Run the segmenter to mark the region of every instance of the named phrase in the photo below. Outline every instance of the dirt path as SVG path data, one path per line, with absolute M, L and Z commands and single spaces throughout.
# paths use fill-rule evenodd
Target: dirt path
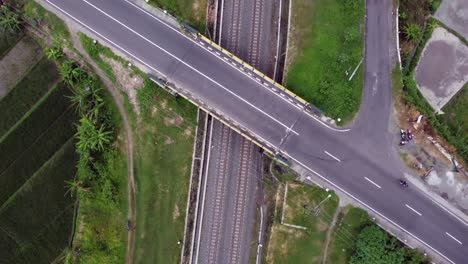
M 327 232 L 327 234 L 325 242 L 325 247 L 323 253 L 322 264 L 326 264 L 327 262 L 328 251 L 331 240 L 331 237 L 339 215 L 342 210 L 342 207 L 337 207 L 331 223 Z
M 128 208 L 127 219 L 130 220 L 132 228 L 128 232 L 127 240 L 126 263 L 128 264 L 134 262 L 135 243 L 135 235 L 136 231 L 134 227 L 136 222 L 136 193 L 134 177 L 133 152 L 134 145 L 133 143 L 132 130 L 130 125 L 128 116 L 124 107 L 123 100 L 119 91 L 112 82 L 89 56 L 82 46 L 79 38 L 76 32 L 72 32 L 72 41 L 74 46 L 79 52 L 100 78 L 104 84 L 105 88 L 110 92 L 117 106 L 123 121 L 126 133 L 127 152 L 128 174 L 128 193 L 127 191 Z

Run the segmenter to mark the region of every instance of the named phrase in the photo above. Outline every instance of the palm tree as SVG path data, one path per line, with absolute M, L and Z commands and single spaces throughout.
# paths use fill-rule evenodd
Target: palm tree
M 77 180 L 67 181 L 66 179 L 65 183 L 67 184 L 67 190 L 65 194 L 66 196 L 69 192 L 72 198 L 73 197 L 75 193 L 76 194 L 81 197 L 84 193 L 88 193 L 90 189 L 83 186 L 83 182 L 81 180 Z
M 53 47 L 46 49 L 46 54 L 47 58 L 52 59 L 59 59 L 63 57 L 63 53 L 61 49 L 58 47 Z
M 14 12 L 5 4 L 1 6 L 0 13 L 0 27 L 1 27 L 11 32 L 18 32 L 21 28 L 21 22 L 19 14 L 18 14 Z
M 82 68 L 75 65 L 74 64 L 75 68 L 74 67 L 71 73 L 71 74 L 73 78 L 75 83 L 80 83 L 86 77 L 86 73 Z
M 87 108 L 88 103 L 88 99 L 90 95 L 90 93 L 88 90 L 80 88 L 81 87 L 76 88 L 72 87 L 73 95 L 67 97 L 71 100 L 71 101 L 73 105 L 75 105 L 79 113 L 82 115 L 87 111 L 88 107 Z
M 102 125 L 97 128 L 93 121 L 87 116 L 83 116 L 80 120 L 80 125 L 79 123 L 77 134 L 76 132 L 75 136 L 78 140 L 77 146 L 79 150 L 83 152 L 98 151 L 102 151 L 105 149 L 105 145 L 111 141 L 112 137 L 112 131 L 106 131 L 106 128 Z
M 74 68 L 74 62 L 71 60 L 65 60 L 61 65 L 59 70 L 60 74 L 65 81 L 66 82 L 71 86 L 75 85 L 74 84 L 73 75 L 72 73 Z
M 417 24 L 411 24 L 408 26 L 404 27 L 404 31 L 408 39 L 410 39 L 414 42 L 416 42 L 421 38 L 423 33 L 421 27 Z

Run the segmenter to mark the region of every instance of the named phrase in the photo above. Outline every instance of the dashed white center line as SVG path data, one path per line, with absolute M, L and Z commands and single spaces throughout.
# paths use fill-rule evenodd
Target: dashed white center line
M 461 245 L 462 245 L 462 242 L 461 241 L 457 239 L 453 236 L 447 232 L 446 231 L 446 235 L 447 235 L 457 242 Z
M 369 178 L 365 177 L 364 177 L 367 181 L 371 183 L 378 188 L 381 189 L 382 187 L 371 180 Z
M 326 154 L 334 159 L 339 162 L 341 162 L 341 160 L 336 157 L 328 152 L 326 151 L 324 151 Z
M 406 204 L 404 205 L 415 213 L 419 215 L 420 216 L 422 216 L 422 214 L 413 208 Z

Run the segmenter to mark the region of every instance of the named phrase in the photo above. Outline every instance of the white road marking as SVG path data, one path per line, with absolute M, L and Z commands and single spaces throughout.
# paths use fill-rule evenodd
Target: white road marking
M 341 162 L 341 160 L 335 156 L 330 153 L 326 151 L 324 151 L 325 153 L 326 154 L 334 159 L 339 162 Z
M 311 172 L 318 176 L 324 181 L 328 183 L 347 195 L 360 203 L 370 210 L 391 223 L 395 226 L 402 230 L 413 237 L 420 242 L 431 249 L 438 254 L 443 257 L 448 261 L 453 264 L 456 264 L 452 260 L 428 244 L 418 237 L 402 227 L 372 207 L 365 203 L 342 188 L 333 182 L 328 179 L 298 160 L 289 155 L 288 156 L 286 152 L 282 152 L 285 154 L 292 160 L 307 169 Z
M 368 178 L 366 177 L 364 177 L 365 179 L 380 189 L 381 189 L 381 186 L 377 184 Z
M 195 68 L 176 56 L 164 49 L 147 38 L 129 27 L 110 15 L 105 12 L 96 6 L 86 0 L 81 0 L 86 3 L 100 12 L 122 26 L 128 30 L 135 34 L 149 43 L 180 62 L 186 66 L 204 77 L 220 87 L 237 98 L 268 117 L 276 122 L 287 129 L 289 127 L 283 124 L 283 123 L 264 111 L 233 92 L 222 85 L 208 76 L 196 69 Z M 297 135 L 299 134 L 293 130 L 291 131 Z
M 462 242 L 447 232 L 446 231 L 446 235 L 447 235 L 457 242 L 461 245 L 462 245 Z
M 419 215 L 420 216 L 422 216 L 422 214 L 413 208 L 411 207 L 407 204 L 404 205 L 415 213 Z
M 177 33 L 185 38 L 190 40 L 201 47 L 202 48 L 206 50 L 206 47 L 200 45 L 196 42 L 191 39 L 181 32 L 165 22 L 144 9 L 135 4 L 128 0 L 123 0 L 125 1 L 136 8 L 137 9 L 143 12 L 154 19 Z M 337 129 L 332 127 L 325 123 L 321 120 L 312 115 L 306 111 L 305 112 L 306 114 L 322 125 L 333 131 L 338 132 L 347 132 L 351 130 L 349 129 Z M 248 69 L 241 68 L 243 69 L 239 69 L 235 67 L 233 68 L 237 70 L 245 75 L 245 71 Z M 285 100 L 287 102 L 295 107 L 299 109 L 303 109 L 302 108 L 297 106 L 294 104 L 290 102 Z M 270 80 L 271 84 L 274 85 L 277 83 L 272 80 Z M 262 86 L 267 90 L 271 92 L 271 90 L 267 88 L 269 87 L 267 86 Z M 252 79 L 251 75 L 247 76 L 246 74 L 246 76 Z M 232 65 L 228 64 L 229 66 L 233 67 Z M 275 94 L 278 96 L 277 92 Z M 281 97 L 280 96 L 283 100 L 285 99 Z

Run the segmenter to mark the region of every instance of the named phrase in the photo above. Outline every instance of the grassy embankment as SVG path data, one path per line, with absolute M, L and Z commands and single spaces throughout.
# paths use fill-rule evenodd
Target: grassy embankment
M 76 171 L 76 156 L 73 145 L 73 136 L 75 129 L 72 123 L 76 118 L 76 114 L 70 107 L 70 101 L 64 96 L 70 92 L 59 80 L 57 68 L 53 62 L 43 58 L 18 82 L 0 102 L 0 111 L 6 114 L 1 117 L 0 138 L 0 201 L 0 225 L 3 231 L 0 235 L 0 254 L 6 263 L 50 263 L 59 256 L 68 245 L 72 225 L 74 201 L 66 192 L 65 181 L 73 178 Z M 4 47 L 4 41 L 0 46 Z
M 317 205 L 327 197 L 329 193 L 317 187 L 301 185 L 291 182 L 287 182 L 288 186 L 285 208 L 280 209 L 284 211 L 284 223 L 302 226 L 308 228 L 305 230 L 298 229 L 283 225 L 279 222 L 280 215 L 273 225 L 272 230 L 272 234 L 269 242 L 267 259 L 269 263 L 319 263 L 322 257 L 323 251 L 325 245 L 326 235 L 334 213 L 337 208 L 338 202 L 338 198 L 334 195 L 322 204 L 319 211 L 314 210 Z
M 328 263 L 348 263 L 353 253 L 355 245 L 353 244 L 354 240 L 358 235 L 360 230 L 361 230 L 366 226 L 372 224 L 372 223 L 366 211 L 357 208 L 351 207 L 346 207 L 340 214 L 333 232 L 332 239 L 329 248 L 329 253 L 327 257 Z
M 136 229 L 137 233 L 136 248 L 136 262 L 141 263 L 175 263 L 179 261 L 181 246 L 176 243 L 183 238 L 186 202 L 188 191 L 188 186 L 196 118 L 196 108 L 184 99 L 173 97 L 150 81 L 142 72 L 135 68 L 127 69 L 133 74 L 137 74 L 145 80 L 143 86 L 138 90 L 137 99 L 142 112 L 132 123 L 135 146 L 135 175 L 138 187 L 137 194 L 137 218 Z M 101 56 L 109 58 L 126 65 L 126 61 L 114 54 L 108 49 L 99 44 L 95 44 L 88 37 L 80 35 L 82 44 L 101 69 L 111 80 L 116 81 L 113 69 Z M 134 116 L 135 112 L 128 115 Z M 126 111 L 132 111 L 130 107 Z
M 414 79 L 414 73 L 422 52 L 434 29 L 438 26 L 444 26 L 431 16 L 429 19 L 429 14 L 435 12 L 439 4 L 439 1 L 433 0 L 401 0 L 399 9 L 400 15 L 400 40 L 402 64 L 403 69 L 401 74 L 403 81 L 403 86 L 397 86 L 397 88 L 403 87 L 401 93 L 404 102 L 413 106 L 425 116 L 430 117 L 428 120 L 437 133 L 444 138 L 457 149 L 458 154 L 466 161 L 468 161 L 468 134 L 467 121 L 468 98 L 467 85 L 456 95 L 452 99 L 442 110 L 446 114 L 442 115 L 435 115 L 432 108 L 418 90 L 416 81 Z
M 336 212 L 338 204 L 338 197 L 331 193 L 317 187 L 302 185 L 294 180 L 297 175 L 292 170 L 276 164 L 273 168 L 273 173 L 280 181 L 275 183 L 269 181 L 265 182 L 265 188 L 269 193 L 273 190 L 277 195 L 275 213 L 270 233 L 264 244 L 265 252 L 264 261 L 268 263 L 322 263 L 324 257 L 328 263 L 340 264 L 353 263 L 428 263 L 420 253 L 405 247 L 393 237 L 378 227 L 369 217 L 365 210 L 349 206 L 342 209 L 332 230 L 329 229 L 333 216 Z M 307 231 L 280 224 L 282 210 L 284 210 L 284 223 L 307 227 Z M 328 231 L 332 232 L 328 246 L 328 254 L 324 256 L 324 251 L 326 240 L 326 235 Z M 289 184 L 285 209 L 283 205 L 285 184 Z M 386 257 L 395 258 L 393 262 L 386 261 Z M 316 210 L 318 205 L 321 201 L 325 201 L 319 206 L 320 210 Z M 267 220 L 267 230 L 269 230 L 270 220 Z M 372 243 L 376 239 L 380 239 L 380 243 Z M 329 199 L 325 200 L 329 194 L 333 195 Z
M 168 10 L 168 12 L 177 17 L 188 22 L 190 24 L 197 28 L 200 32 L 204 33 L 206 26 L 206 11 L 208 0 L 150 0 L 149 3 L 164 9 Z
M 363 74 L 364 64 L 360 67 L 351 81 L 348 80 L 354 70 L 364 56 L 364 34 L 365 0 L 321 0 L 313 1 L 301 0 L 293 2 L 291 26 L 290 46 L 288 51 L 290 64 L 287 69 L 285 83 L 287 87 L 303 98 L 323 110 L 325 114 L 336 119 L 341 117 L 341 123 L 351 120 L 360 107 L 363 83 Z

